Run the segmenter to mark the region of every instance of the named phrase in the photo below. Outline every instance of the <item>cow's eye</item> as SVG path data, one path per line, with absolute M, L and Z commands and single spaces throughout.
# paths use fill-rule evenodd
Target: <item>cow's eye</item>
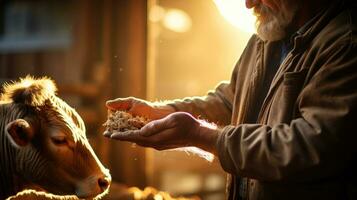
M 62 136 L 64 137 L 52 137 L 52 140 L 54 144 L 58 145 L 62 145 L 67 144 L 67 140 L 66 137 Z

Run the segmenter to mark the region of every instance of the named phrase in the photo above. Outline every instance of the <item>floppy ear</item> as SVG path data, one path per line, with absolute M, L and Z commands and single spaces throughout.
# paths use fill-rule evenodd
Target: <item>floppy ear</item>
M 11 142 L 14 146 L 20 148 L 25 146 L 30 142 L 34 135 L 33 130 L 30 124 L 26 120 L 22 119 L 17 119 L 7 124 L 6 128 L 7 134 L 7 135 Z

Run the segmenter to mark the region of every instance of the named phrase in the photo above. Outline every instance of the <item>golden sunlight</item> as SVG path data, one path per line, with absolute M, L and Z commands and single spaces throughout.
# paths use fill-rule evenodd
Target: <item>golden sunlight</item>
M 218 9 L 223 17 L 231 24 L 237 28 L 248 33 L 254 33 L 256 32 L 255 23 L 255 17 L 252 12 L 252 10 L 247 9 L 245 6 L 245 1 L 241 0 L 213 0 Z
M 164 26 L 169 29 L 176 32 L 186 32 L 190 29 L 192 24 L 190 16 L 185 12 L 181 10 L 177 9 L 169 9 L 167 11 L 163 21 Z

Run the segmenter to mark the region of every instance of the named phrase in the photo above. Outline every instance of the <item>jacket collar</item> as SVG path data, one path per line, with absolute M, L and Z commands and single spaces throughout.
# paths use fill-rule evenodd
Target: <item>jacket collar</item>
M 291 54 L 290 57 L 296 54 L 301 53 L 305 48 L 312 40 L 329 22 L 332 19 L 339 13 L 340 13 L 343 7 L 340 1 L 338 4 L 334 4 L 330 6 L 326 9 L 317 15 L 302 27 L 294 34 L 291 36 L 293 45 L 292 49 L 289 54 Z M 290 65 L 284 65 L 282 64 L 275 75 L 273 79 L 268 92 L 262 106 L 262 111 L 264 108 L 272 97 L 272 96 L 278 85 L 283 79 L 284 73 L 289 70 Z M 266 48 L 273 42 L 264 42 L 264 48 Z M 262 113 L 260 113 L 258 119 L 262 119 L 261 118 Z M 262 39 L 259 43 L 263 43 Z
M 297 53 L 310 43 L 315 36 L 327 25 L 329 21 L 335 17 L 345 6 L 345 5 L 350 3 L 352 1 L 348 0 L 339 0 L 341 1 L 336 1 L 326 8 L 321 11 L 310 20 L 306 23 L 294 33 L 292 34 L 286 42 L 290 43 L 291 46 L 292 44 L 292 53 Z M 271 41 L 265 41 L 259 38 L 259 35 L 258 37 L 258 44 L 261 45 L 271 43 Z
M 343 9 L 346 3 L 345 1 L 336 1 L 333 3 L 325 9 L 321 11 L 314 17 L 310 20 L 296 32 L 292 35 L 290 40 L 293 45 L 292 52 L 293 54 L 298 52 L 301 50 L 306 49 L 303 47 L 306 47 L 315 37 L 330 21 L 332 19 Z

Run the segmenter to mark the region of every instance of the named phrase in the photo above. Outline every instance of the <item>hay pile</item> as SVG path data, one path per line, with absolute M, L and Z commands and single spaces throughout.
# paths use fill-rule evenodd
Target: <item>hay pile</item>
M 146 118 L 141 116 L 134 116 L 131 114 L 127 112 L 121 111 L 109 111 L 107 121 L 102 125 L 106 127 L 107 131 L 112 132 L 114 131 L 121 132 L 132 130 L 138 130 L 148 123 L 150 121 Z

